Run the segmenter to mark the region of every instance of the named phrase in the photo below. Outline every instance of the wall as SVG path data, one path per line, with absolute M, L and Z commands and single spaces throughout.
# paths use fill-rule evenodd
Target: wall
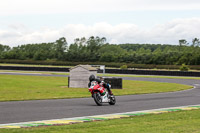
M 89 78 L 90 75 L 92 74 L 96 76 L 97 72 L 98 71 L 90 71 L 85 69 L 81 67 L 76 67 L 78 68 L 75 68 L 71 70 L 70 71 L 70 76 L 69 87 L 76 88 L 88 88 Z

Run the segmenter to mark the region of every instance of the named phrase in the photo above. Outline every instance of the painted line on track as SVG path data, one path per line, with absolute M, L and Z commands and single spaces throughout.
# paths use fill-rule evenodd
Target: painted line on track
M 102 115 L 88 116 L 80 117 L 68 118 L 58 119 L 46 120 L 36 121 L 24 122 L 16 123 L 0 124 L 0 129 L 3 128 L 23 128 L 36 127 L 45 126 L 62 125 L 67 125 L 71 124 L 87 122 L 98 121 L 113 119 L 126 118 L 131 117 L 144 115 L 151 114 L 156 114 L 172 112 L 178 111 L 189 110 L 200 109 L 200 105 L 189 105 L 187 106 L 174 107 L 166 108 L 155 109 L 149 110 L 137 111 L 121 113 L 109 114 Z

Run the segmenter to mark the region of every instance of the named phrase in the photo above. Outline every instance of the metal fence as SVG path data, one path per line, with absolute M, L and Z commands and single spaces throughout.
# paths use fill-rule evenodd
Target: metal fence
M 129 74 L 146 75 L 155 75 L 172 76 L 191 76 L 200 77 L 200 72 L 193 72 L 187 71 L 189 72 L 177 71 L 166 71 L 150 70 L 129 70 L 113 69 L 105 69 L 105 73 L 118 74 Z M 69 69 L 71 68 L 57 67 L 32 67 L 16 66 L 0 66 L 0 70 L 17 70 L 34 71 L 52 71 L 65 72 L 69 72 Z M 103 71 L 102 70 L 98 70 L 98 73 L 103 73 Z

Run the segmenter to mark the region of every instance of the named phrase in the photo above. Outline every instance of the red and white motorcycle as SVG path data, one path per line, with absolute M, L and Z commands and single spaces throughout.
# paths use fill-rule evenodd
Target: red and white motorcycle
M 89 90 L 91 92 L 92 96 L 93 97 L 95 102 L 98 106 L 102 106 L 103 103 L 109 103 L 111 105 L 115 105 L 116 101 L 115 96 L 113 95 L 109 95 L 108 90 L 105 88 L 104 88 L 102 84 L 98 84 L 96 81 L 92 81 Z

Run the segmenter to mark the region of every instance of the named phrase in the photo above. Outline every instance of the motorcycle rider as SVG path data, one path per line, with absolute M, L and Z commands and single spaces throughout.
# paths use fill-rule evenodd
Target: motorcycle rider
M 94 75 L 90 75 L 89 80 L 88 87 L 92 86 L 91 85 L 91 82 L 94 81 L 96 81 L 99 85 L 101 82 L 101 80 L 100 79 L 96 79 Z
M 100 79 L 95 78 L 95 76 L 94 75 L 90 75 L 89 79 L 90 83 L 89 81 L 88 86 L 89 88 L 91 86 L 91 82 L 94 81 L 95 81 L 99 84 L 102 84 L 104 88 L 106 88 L 108 91 L 109 95 L 113 95 L 112 90 L 111 92 L 110 85 L 109 84 L 104 82 L 104 80 L 101 76 Z
M 100 77 L 101 83 L 103 84 L 104 88 L 106 88 L 107 89 L 109 94 L 112 95 L 113 95 L 112 91 L 111 91 L 109 83 L 104 82 L 104 81 L 103 77 Z

